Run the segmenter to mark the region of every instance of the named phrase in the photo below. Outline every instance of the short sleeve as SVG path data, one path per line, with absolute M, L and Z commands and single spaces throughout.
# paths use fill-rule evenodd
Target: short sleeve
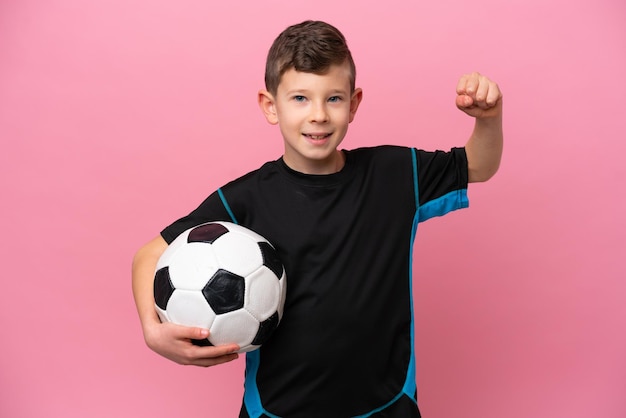
M 454 148 L 448 152 L 441 151 L 428 152 L 417 149 L 416 156 L 417 188 L 419 206 L 418 210 L 419 220 L 421 222 L 436 216 L 441 216 L 451 211 L 469 206 L 469 201 L 467 195 L 468 178 L 467 157 L 464 148 Z

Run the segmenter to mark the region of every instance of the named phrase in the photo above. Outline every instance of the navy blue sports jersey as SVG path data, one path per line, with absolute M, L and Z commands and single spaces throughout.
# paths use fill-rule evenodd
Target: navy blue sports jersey
M 382 146 L 345 151 L 346 164 L 340 172 L 328 175 L 307 175 L 291 170 L 281 159 L 267 163 L 260 168 L 229 183 L 212 194 L 194 211 L 165 229 L 161 234 L 168 243 L 184 230 L 204 222 L 222 220 L 238 223 L 259 233 L 274 245 L 284 263 L 288 280 L 287 298 L 282 322 L 267 343 L 246 356 L 245 391 L 241 417 L 380 417 L 418 417 L 414 364 L 413 312 L 411 287 L 413 242 L 419 222 L 467 206 L 467 160 L 463 147 L 446 152 L 427 152 L 406 147 Z

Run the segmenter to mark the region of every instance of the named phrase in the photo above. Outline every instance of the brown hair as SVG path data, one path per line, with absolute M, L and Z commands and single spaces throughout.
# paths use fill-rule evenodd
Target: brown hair
M 275 95 L 283 73 L 293 68 L 297 71 L 318 74 L 325 74 L 332 65 L 341 65 L 347 61 L 351 70 L 350 82 L 352 92 L 355 88 L 356 68 L 343 34 L 333 26 L 321 21 L 306 21 L 288 27 L 274 41 L 269 51 L 266 64 L 265 80 L 266 90 Z

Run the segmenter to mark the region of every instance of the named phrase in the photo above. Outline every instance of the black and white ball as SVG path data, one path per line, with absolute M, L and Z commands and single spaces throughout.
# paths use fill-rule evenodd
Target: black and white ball
M 161 321 L 205 328 L 211 331 L 207 340 L 193 340 L 197 345 L 218 345 L 236 342 L 240 347 L 239 352 L 251 351 L 263 344 L 278 325 L 282 317 L 286 290 L 286 278 L 284 268 L 274 247 L 262 236 L 244 227 L 228 222 L 210 222 L 192 228 L 182 233 L 169 245 L 158 261 L 155 274 L 154 287 L 155 306 Z

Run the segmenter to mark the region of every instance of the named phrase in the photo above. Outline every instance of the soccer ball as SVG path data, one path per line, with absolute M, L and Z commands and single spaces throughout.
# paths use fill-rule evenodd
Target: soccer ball
M 277 327 L 282 317 L 286 290 L 286 278 L 284 268 L 274 247 L 260 235 L 244 227 L 228 222 L 210 222 L 189 229 L 178 236 L 166 249 L 157 262 L 154 283 L 154 295 L 156 309 L 161 321 L 205 328 L 211 331 L 207 340 L 192 340 L 197 345 L 218 345 L 236 342 L 240 347 L 239 352 L 251 351 L 263 344 Z

